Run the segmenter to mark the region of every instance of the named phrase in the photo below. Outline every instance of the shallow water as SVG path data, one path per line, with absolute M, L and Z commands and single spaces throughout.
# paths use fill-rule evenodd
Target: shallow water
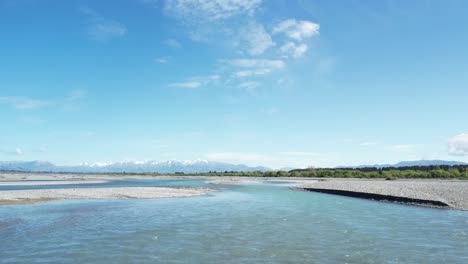
M 442 263 L 468 263 L 468 212 L 425 208 L 377 202 L 331 195 L 291 190 L 286 186 L 275 184 L 254 184 L 241 186 L 232 186 L 208 196 L 197 197 L 145 200 L 110 200 L 58 201 L 41 204 L 0 207 L 0 263 L 243 263 Z M 183 183 L 176 181 L 166 185 L 171 186 Z M 196 185 L 203 186 L 202 182 L 192 181 Z
M 53 184 L 62 181 L 60 180 L 26 180 L 22 182 L 29 182 L 27 183 L 36 182 L 40 182 L 40 185 L 0 185 L 0 191 L 5 190 L 18 190 L 41 189 L 51 189 L 96 188 L 125 187 L 181 187 L 185 186 L 204 187 L 208 187 L 210 186 L 203 181 L 199 180 L 193 180 L 179 179 L 175 180 L 151 179 L 126 179 L 122 180 L 107 180 L 101 183 L 86 183 L 86 181 L 78 180 L 67 180 L 67 182 L 72 182 L 76 181 L 76 184 Z M 8 182 L 7 180 L 2 182 Z M 19 182 L 15 180 L 14 182 Z

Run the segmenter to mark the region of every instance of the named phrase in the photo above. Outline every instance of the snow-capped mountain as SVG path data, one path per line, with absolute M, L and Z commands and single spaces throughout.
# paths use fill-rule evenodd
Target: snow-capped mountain
M 263 167 L 251 167 L 246 165 L 225 163 L 203 160 L 197 159 L 199 160 L 173 160 L 160 162 L 156 161 L 135 161 L 108 163 L 99 162 L 95 163 L 85 163 L 75 166 L 58 166 L 48 162 L 36 161 L 24 161 L 0 162 L 0 170 L 7 171 L 52 172 L 53 172 L 96 173 L 125 172 L 132 173 L 155 172 L 160 173 L 174 173 L 178 172 L 189 173 L 200 173 L 212 171 L 266 171 L 270 169 Z

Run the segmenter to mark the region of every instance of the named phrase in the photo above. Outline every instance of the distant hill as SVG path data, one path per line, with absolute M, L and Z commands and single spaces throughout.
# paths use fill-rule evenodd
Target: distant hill
M 246 165 L 225 163 L 203 160 L 196 160 L 184 161 L 172 160 L 163 162 L 151 161 L 119 162 L 113 163 L 85 163 L 75 166 L 58 166 L 48 162 L 38 161 L 26 161 L 0 162 L 0 171 L 14 171 L 37 172 L 59 172 L 82 173 L 117 173 L 121 172 L 136 173 L 174 173 L 178 172 L 189 173 L 202 173 L 212 171 L 222 172 L 227 171 L 267 171 L 271 169 L 264 167 L 251 167 Z
M 448 166 L 461 165 L 468 165 L 468 163 L 457 161 L 434 160 L 433 160 L 419 160 L 415 161 L 405 161 L 399 162 L 395 164 L 379 164 L 369 165 L 347 166 L 340 166 L 336 168 L 368 168 L 373 167 L 378 168 L 395 167 L 397 168 L 402 167 L 423 166 L 440 166 L 444 165 Z

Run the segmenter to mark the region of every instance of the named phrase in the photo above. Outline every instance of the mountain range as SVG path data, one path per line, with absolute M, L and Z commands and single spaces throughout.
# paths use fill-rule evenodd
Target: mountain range
M 255 167 L 239 164 L 234 164 L 202 160 L 201 159 L 184 161 L 174 160 L 160 162 L 154 161 L 136 161 L 126 162 L 104 163 L 85 163 L 75 166 L 61 166 L 55 165 L 49 162 L 39 161 L 0 161 L 0 171 L 14 171 L 37 172 L 59 172 L 82 173 L 117 173 L 121 172 L 136 173 L 148 173 L 152 172 L 163 173 L 174 173 L 178 172 L 189 173 L 200 173 L 212 171 L 222 172 L 225 171 L 266 171 L 271 169 L 259 166 Z
M 49 162 L 41 161 L 0 161 L 0 171 L 13 171 L 36 172 L 58 172 L 81 173 L 120 173 L 124 172 L 131 173 L 189 173 L 202 173 L 212 171 L 222 172 L 227 171 L 268 171 L 272 169 L 260 166 L 254 167 L 241 164 L 232 164 L 198 159 L 196 160 L 188 160 L 184 161 L 176 160 L 164 161 L 160 162 L 156 161 L 137 161 L 106 163 L 84 163 L 74 166 L 59 166 Z M 375 167 L 377 168 L 392 167 L 427 166 L 432 165 L 468 165 L 467 163 L 456 161 L 432 160 L 419 160 L 417 161 L 404 161 L 394 164 L 380 164 L 352 166 L 341 166 L 336 168 L 356 168 Z

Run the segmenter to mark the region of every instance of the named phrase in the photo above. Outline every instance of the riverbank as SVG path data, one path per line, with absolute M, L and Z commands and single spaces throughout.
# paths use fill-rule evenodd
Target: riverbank
M 14 190 L 0 191 L 0 205 L 21 204 L 44 202 L 53 200 L 74 199 L 149 199 L 164 198 L 187 197 L 203 195 L 207 194 L 213 190 L 205 188 L 193 188 L 195 187 L 185 188 L 159 187 L 119 187 L 117 188 L 87 188 L 65 189 L 44 189 L 22 190 Z
M 400 203 L 431 207 L 448 208 L 462 210 L 468 210 L 468 181 L 452 180 L 398 180 L 394 181 L 380 180 L 366 180 L 354 179 L 350 180 L 336 179 L 329 179 L 307 183 L 297 188 L 301 190 L 318 192 L 367 199 Z
M 408 204 L 464 210 L 468 210 L 468 181 L 460 180 L 426 179 L 400 179 L 391 181 L 382 179 L 360 179 L 285 177 L 252 177 L 230 176 L 201 176 L 179 175 L 127 175 L 121 176 L 101 174 L 66 174 L 44 173 L 8 173 L 2 172 L 0 176 L 0 185 L 42 185 L 94 183 L 125 179 L 185 179 L 189 180 L 200 179 L 210 184 L 225 184 L 229 185 L 246 184 L 279 183 L 294 184 L 296 189 L 383 201 L 387 201 Z M 203 195 L 211 191 L 204 189 L 164 188 L 154 186 L 152 191 L 148 192 L 144 189 L 134 189 L 144 187 L 122 187 L 120 188 L 83 188 L 71 189 L 0 191 L 0 204 L 23 203 L 39 202 L 60 199 L 107 199 L 128 198 L 151 198 L 184 197 L 196 195 Z

